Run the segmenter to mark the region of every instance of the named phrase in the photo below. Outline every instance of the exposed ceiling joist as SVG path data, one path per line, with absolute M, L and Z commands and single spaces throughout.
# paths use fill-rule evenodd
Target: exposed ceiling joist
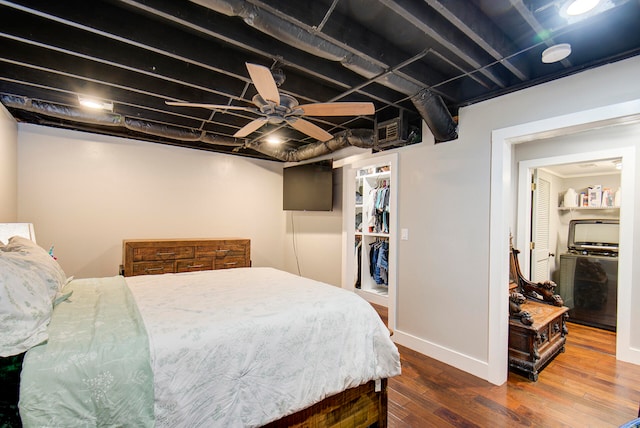
M 309 3 L 286 0 L 196 0 L 187 3 L 168 0 L 68 0 L 62 3 L 43 0 L 0 0 L 0 98 L 17 120 L 238 155 L 281 160 L 283 152 L 315 153 L 316 140 L 303 132 L 315 129 L 318 135 L 343 135 L 361 130 L 358 137 L 338 138 L 333 149 L 348 141 L 367 143 L 375 125 L 400 116 L 426 122 L 441 139 L 455 138 L 451 120 L 460 107 L 640 53 L 640 2 L 633 0 L 602 0 L 607 6 L 580 22 L 560 17 L 561 0 L 424 0 L 317 0 Z M 262 115 L 249 109 L 213 109 L 166 105 L 166 100 L 251 108 L 257 90 L 247 71 L 246 62 L 266 66 L 283 79 L 277 91 L 303 104 L 335 102 L 372 102 L 376 110 L 374 115 L 304 117 L 311 125 L 267 123 L 240 139 L 232 136 Z M 92 95 L 106 99 L 113 105 L 115 124 L 108 125 L 79 110 L 78 95 Z M 557 63 L 543 64 L 539 58 L 543 50 L 554 43 L 570 43 L 572 55 Z M 277 135 L 285 142 L 277 151 L 264 149 L 264 137 Z M 445 118 L 449 122 L 438 127 L 428 115 Z

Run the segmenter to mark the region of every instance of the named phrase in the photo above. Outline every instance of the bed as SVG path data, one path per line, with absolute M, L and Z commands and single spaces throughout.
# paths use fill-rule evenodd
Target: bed
M 43 282 L 38 300 L 32 285 L 26 293 L 43 307 L 32 314 L 47 314 L 46 301 L 51 301 L 47 322 L 32 322 L 33 332 L 20 346 L 12 348 L 13 356 L 24 354 L 20 386 L 20 415 L 25 426 L 152 426 L 156 427 L 331 426 L 348 417 L 347 426 L 386 426 L 386 379 L 400 374 L 399 354 L 374 308 L 358 296 L 342 289 L 271 268 L 246 268 L 173 274 L 79 279 L 69 280 L 52 258 L 28 239 L 12 238 L 7 246 L 0 248 L 0 269 L 6 295 L 11 271 L 32 283 Z M 6 344 L 0 343 L 0 357 L 9 358 Z M 37 253 L 39 262 L 32 266 L 28 262 Z

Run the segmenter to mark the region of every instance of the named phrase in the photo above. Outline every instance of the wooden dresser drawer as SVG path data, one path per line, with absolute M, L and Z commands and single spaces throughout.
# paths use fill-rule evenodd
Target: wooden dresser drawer
M 233 256 L 228 256 L 221 258 L 215 258 L 215 269 L 224 269 L 242 267 L 249 267 L 248 263 L 244 256 Z
M 251 267 L 250 252 L 250 240 L 233 238 L 207 239 L 135 240 L 123 240 L 123 276 L 171 273 L 246 267 Z
M 162 274 L 167 273 L 171 273 L 175 272 L 175 262 L 171 260 L 172 261 L 165 261 L 137 262 L 132 264 L 133 274 L 128 276 L 139 275 Z
M 180 260 L 176 261 L 176 272 L 188 272 L 206 270 L 213 270 L 214 268 L 213 260 L 210 258 L 202 258 L 200 259 L 184 260 Z
M 172 246 L 168 247 L 138 247 L 133 249 L 133 262 L 146 261 L 166 260 L 187 259 L 192 259 L 195 255 L 195 250 L 193 246 Z
M 248 247 L 248 243 L 240 240 L 236 241 L 228 241 L 224 240 L 210 245 L 198 245 L 195 250 L 197 257 L 207 257 L 222 258 L 231 256 L 240 257 L 246 257 L 246 251 Z

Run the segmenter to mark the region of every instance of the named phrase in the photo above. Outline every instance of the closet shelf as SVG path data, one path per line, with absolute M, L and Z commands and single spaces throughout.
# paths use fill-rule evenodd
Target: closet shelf
M 367 293 L 369 293 L 380 296 L 387 297 L 388 293 L 388 287 L 380 285 L 379 285 L 374 286 L 374 287 L 366 289 L 356 289 L 356 292 L 360 294 Z
M 574 210 L 579 211 L 586 210 L 584 211 L 593 210 L 618 210 L 621 208 L 619 207 L 558 207 L 558 210 L 563 211 L 572 211 Z
M 389 237 L 389 233 L 377 232 L 357 232 L 361 235 L 365 236 L 378 237 L 382 237 L 387 238 Z
M 356 177 L 357 179 L 368 178 L 373 178 L 390 177 L 391 173 L 390 171 L 384 171 L 380 172 L 374 173 L 360 175 Z

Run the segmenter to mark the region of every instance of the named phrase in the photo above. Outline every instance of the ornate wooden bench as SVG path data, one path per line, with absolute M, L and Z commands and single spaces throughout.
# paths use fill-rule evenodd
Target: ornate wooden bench
M 568 317 L 568 308 L 564 306 L 562 298 L 554 292 L 556 284 L 551 281 L 546 281 L 542 283 L 534 283 L 524 278 L 519 267 L 518 256 L 519 251 L 511 245 L 510 252 L 510 285 L 509 356 L 509 369 L 517 373 L 526 374 L 530 380 L 537 381 L 539 372 L 560 353 L 563 352 L 568 332 L 566 325 Z

